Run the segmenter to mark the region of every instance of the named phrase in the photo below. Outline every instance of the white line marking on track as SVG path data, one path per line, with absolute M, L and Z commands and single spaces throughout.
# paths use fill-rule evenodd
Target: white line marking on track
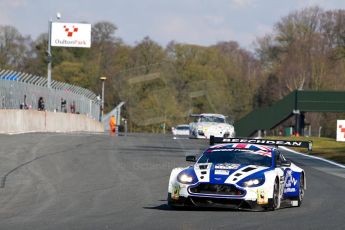
M 182 140 L 183 139 L 188 140 L 190 138 L 186 137 L 178 137 L 174 136 L 172 139 L 176 140 L 177 139 L 181 139 Z
M 340 164 L 333 161 L 322 158 L 321 157 L 313 156 L 301 153 L 290 149 L 286 147 L 279 146 L 279 148 L 283 149 L 292 153 L 303 156 L 310 158 L 319 160 L 333 165 L 339 167 L 343 169 L 345 169 L 345 165 Z

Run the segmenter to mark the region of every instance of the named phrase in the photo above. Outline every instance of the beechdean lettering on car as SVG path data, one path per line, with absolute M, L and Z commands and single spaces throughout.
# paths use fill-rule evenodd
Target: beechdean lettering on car
M 269 140 L 251 139 L 242 139 L 234 138 L 230 138 L 228 139 L 223 139 L 224 142 L 235 143 L 244 143 L 259 144 L 278 145 L 287 146 L 291 146 L 302 147 L 303 143 L 304 142 L 297 141 L 293 141 L 275 140 Z
M 91 24 L 79 23 L 66 23 L 54 22 L 52 23 L 51 34 L 51 45 L 53 46 L 68 47 L 77 47 L 90 48 L 91 46 Z

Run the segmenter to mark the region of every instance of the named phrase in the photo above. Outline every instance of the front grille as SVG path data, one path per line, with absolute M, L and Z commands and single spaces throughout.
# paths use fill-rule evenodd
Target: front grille
M 224 195 L 241 196 L 245 194 L 245 192 L 244 191 L 237 188 L 234 185 L 218 184 L 201 183 L 195 187 L 188 188 L 191 193 L 198 194 L 207 194 Z
M 237 199 L 232 199 L 216 198 L 198 197 L 190 197 L 191 202 L 196 206 L 205 207 L 215 207 L 234 208 L 238 208 L 244 204 L 243 200 Z

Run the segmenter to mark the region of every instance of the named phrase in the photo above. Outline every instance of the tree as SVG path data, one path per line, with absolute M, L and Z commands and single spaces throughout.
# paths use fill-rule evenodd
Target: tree
M 157 43 L 152 40 L 148 37 L 145 37 L 143 40 L 134 47 L 131 53 L 131 57 L 130 64 L 132 68 L 140 67 L 138 70 L 143 74 L 147 74 L 152 71 L 163 62 L 165 58 L 165 54 L 163 48 Z
M 113 24 L 113 23 L 105 21 L 103 21 L 96 23 L 92 28 L 92 41 L 93 45 L 96 44 L 112 43 L 115 42 L 116 38 L 115 37 L 115 32 L 117 29 L 116 25 Z
M 15 68 L 18 70 L 23 70 L 25 63 L 31 56 L 31 45 L 32 41 L 30 37 L 25 37 L 20 34 L 17 29 L 11 26 L 0 26 L 0 68 Z
M 292 91 L 297 89 L 302 90 L 345 90 L 345 61 L 344 63 L 345 51 L 344 47 L 345 43 L 345 10 L 339 10 L 325 11 L 317 7 L 313 7 L 293 12 L 283 18 L 276 24 L 273 32 L 257 40 L 258 48 L 256 52 L 265 69 L 264 69 L 267 80 L 259 89 L 257 96 L 257 106 L 264 106 L 266 101 L 270 104 L 280 99 Z M 320 125 L 332 116 L 319 116 L 315 121 Z M 334 131 L 329 129 L 324 125 L 326 134 Z M 309 119 L 313 116 L 308 115 Z

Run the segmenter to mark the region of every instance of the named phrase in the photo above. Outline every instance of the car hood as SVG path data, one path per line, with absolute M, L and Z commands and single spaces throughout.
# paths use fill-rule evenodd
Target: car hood
M 194 171 L 198 181 L 201 182 L 205 182 L 218 184 L 227 183 L 232 184 L 236 184 L 247 177 L 252 176 L 255 174 L 261 174 L 270 169 L 267 167 L 253 165 L 235 164 L 217 164 L 208 163 L 204 164 L 194 164 Z

